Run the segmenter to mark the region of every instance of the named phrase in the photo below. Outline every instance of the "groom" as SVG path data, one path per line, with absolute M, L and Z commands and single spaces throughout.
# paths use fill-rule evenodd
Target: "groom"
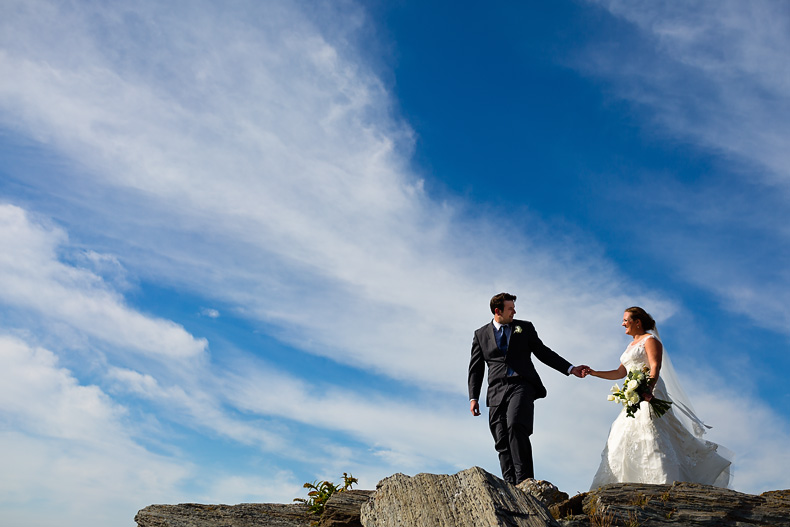
M 506 293 L 499 293 L 490 300 L 490 309 L 494 316 L 492 321 L 474 332 L 468 378 L 470 409 L 473 415 L 480 416 L 480 411 L 478 402 L 486 366 L 488 366 L 488 385 L 486 403 L 489 408 L 489 425 L 499 457 L 503 479 L 515 485 L 528 478 L 534 478 L 532 451 L 529 437 L 533 431 L 534 400 L 545 397 L 547 393 L 531 359 L 532 354 L 542 362 L 566 375 L 573 374 L 578 377 L 585 377 L 588 366 L 574 366 L 542 343 L 532 323 L 514 319 L 516 296 Z

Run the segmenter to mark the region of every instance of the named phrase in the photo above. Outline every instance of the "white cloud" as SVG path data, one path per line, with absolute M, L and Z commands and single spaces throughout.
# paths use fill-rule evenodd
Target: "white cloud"
M 782 184 L 786 192 L 790 179 L 790 154 L 785 146 L 790 130 L 790 123 L 783 117 L 790 109 L 787 93 L 790 86 L 790 69 L 784 53 L 790 43 L 790 17 L 782 6 L 770 1 L 740 2 L 736 0 L 673 4 L 649 2 L 626 2 L 615 0 L 599 2 L 615 15 L 635 24 L 655 46 L 658 55 L 648 67 L 631 68 L 628 64 L 602 64 L 608 74 L 618 75 L 616 67 L 628 75 L 626 96 L 653 107 L 657 119 L 674 132 L 689 136 L 712 148 L 719 149 L 767 169 L 759 172 L 749 171 L 752 177 L 758 175 L 770 183 Z
M 240 369 L 175 323 L 133 311 L 97 266 L 93 272 L 61 262 L 56 253 L 69 243 L 65 232 L 38 224 L 17 206 L 0 207 L 6 258 L 0 260 L 4 304 L 32 311 L 106 343 L 108 349 L 133 347 L 145 356 L 209 359 L 175 372 L 153 361 L 129 364 L 112 356 L 99 373 L 105 389 L 81 386 L 65 371 L 60 378 L 89 404 L 83 419 L 97 411 L 119 426 L 124 407 L 111 403 L 106 394 L 150 405 L 152 415 L 215 439 L 303 463 L 315 459 L 318 470 L 337 471 L 340 460 L 361 467 L 369 487 L 390 470 L 481 464 L 496 473 L 496 460 L 485 419 L 469 416 L 464 384 L 472 331 L 491 318 L 486 304 L 492 292 L 505 289 L 519 294 L 519 315 L 534 321 L 544 341 L 575 362 L 606 363 L 614 361 L 622 340 L 618 322 L 623 308 L 637 300 L 662 319 L 673 315 L 675 304 L 618 276 L 604 257 L 579 238 L 556 240 L 521 234 L 534 217 L 514 225 L 486 222 L 486 210 L 472 217 L 460 204 L 434 202 L 407 167 L 411 131 L 390 115 L 390 100 L 377 78 L 344 47 L 342 35 L 331 40 L 292 3 L 243 3 L 243 13 L 208 3 L 184 10 L 156 3 L 62 8 L 54 2 L 6 2 L 0 22 L 0 74 L 15 81 L 0 85 L 0 108 L 5 123 L 74 163 L 28 182 L 47 198 L 36 204 L 92 244 L 89 250 L 108 255 L 133 276 L 197 296 L 208 305 L 224 305 L 288 344 L 392 382 L 399 397 L 375 387 L 357 391 L 342 387 L 342 379 L 307 380 L 252 357 Z M 609 405 L 586 403 L 609 388 L 545 371 L 550 397 L 538 404 L 537 467 L 570 492 L 587 488 L 611 419 Z M 206 499 L 237 500 L 255 493 L 274 501 L 289 493 L 295 477 L 279 469 L 261 472 L 286 480 L 281 489 L 262 476 L 233 475 L 225 468 L 215 486 L 198 489 Z M 510 272 L 507 279 L 492 275 L 490 254 L 500 254 L 491 232 L 512 231 L 513 250 L 496 263 Z M 362 16 L 354 6 L 346 6 L 355 16 L 326 15 L 340 33 L 353 31 Z M 169 450 L 178 446 L 161 426 L 155 438 Z M 161 482 L 162 495 L 149 501 L 166 500 L 179 478 Z M 59 443 L 39 449 L 79 460 Z M 97 429 L 98 439 L 124 437 L 124 430 Z M 146 460 L 120 457 L 119 464 L 142 467 Z M 131 477 L 118 483 L 134 489 L 143 484 Z M 35 492 L 35 472 L 24 492 Z M 62 198 L 72 207 L 47 206 Z M 240 356 L 267 351 L 235 350 Z
M 671 183 L 676 176 L 666 173 L 633 174 L 646 207 L 641 212 L 650 228 L 650 250 L 683 280 L 714 294 L 723 308 L 749 318 L 753 324 L 773 330 L 790 331 L 790 276 L 784 271 L 788 265 L 787 251 L 776 250 L 789 242 L 787 198 L 790 194 L 790 150 L 785 146 L 790 135 L 790 96 L 790 63 L 784 58 L 790 42 L 790 15 L 785 7 L 772 1 L 740 2 L 736 0 L 678 3 L 607 0 L 593 1 L 630 26 L 633 32 L 623 31 L 629 43 L 616 51 L 594 42 L 575 65 L 581 71 L 612 84 L 615 95 L 634 103 L 640 116 L 646 116 L 645 136 L 687 148 L 691 145 L 691 155 L 709 159 L 711 167 L 686 177 L 685 183 Z
M 211 308 L 201 308 L 200 313 L 203 316 L 209 317 L 210 318 L 215 319 L 220 317 L 220 313 L 218 310 Z
M 115 393 L 130 395 L 156 404 L 162 417 L 202 432 L 227 437 L 246 445 L 250 445 L 270 451 L 277 452 L 293 449 L 292 456 L 298 455 L 299 447 L 291 449 L 283 437 L 257 424 L 249 424 L 232 416 L 228 409 L 223 407 L 221 394 L 216 387 L 216 377 L 221 373 L 211 368 L 191 368 L 186 375 L 171 376 L 167 371 L 151 368 L 153 374 L 143 373 L 119 367 L 110 367 L 106 373 L 106 378 Z
M 371 389 L 366 392 L 352 391 L 322 383 L 312 384 L 288 376 L 275 370 L 265 370 L 248 365 L 242 372 L 228 376 L 225 395 L 235 408 L 263 415 L 272 415 L 329 430 L 340 431 L 367 445 L 375 452 L 408 460 L 404 469 L 435 464 L 439 462 L 452 464 L 460 452 L 472 452 L 482 435 L 472 431 L 473 423 L 463 408 L 449 406 L 445 398 L 438 394 L 425 394 L 431 404 L 420 404 L 420 397 L 387 396 Z M 415 434 L 419 434 L 419 440 L 415 441 Z
M 431 202 L 420 181 L 406 170 L 410 131 L 390 116 L 388 95 L 368 69 L 321 36 L 320 29 L 295 10 L 282 7 L 256 28 L 231 15 L 210 21 L 191 11 L 182 18 L 144 4 L 125 13 L 131 18 L 150 19 L 150 31 L 163 25 L 169 30 L 157 36 L 157 52 L 151 60 L 165 72 L 117 60 L 117 53 L 142 54 L 151 44 L 122 36 L 131 29 L 123 24 L 108 42 L 87 22 L 91 15 L 110 27 L 119 22 L 110 13 L 70 11 L 74 27 L 85 29 L 67 52 L 62 41 L 42 39 L 25 46 L 9 40 L 2 68 L 15 72 L 16 84 L 8 87 L 0 103 L 33 138 L 45 134 L 54 147 L 87 168 L 71 176 L 77 202 L 99 187 L 104 197 L 65 222 L 89 231 L 98 224 L 113 253 L 136 274 L 239 307 L 243 314 L 271 325 L 289 343 L 295 316 L 289 306 L 298 304 L 298 323 L 306 337 L 294 345 L 338 361 L 405 381 L 456 391 L 466 372 L 461 355 L 468 353 L 471 330 L 489 317 L 487 302 L 493 290 L 512 289 L 522 293 L 522 305 L 540 306 L 541 313 L 530 313 L 542 331 L 558 336 L 550 341 L 560 349 L 576 347 L 583 339 L 560 329 L 564 315 L 590 321 L 601 311 L 617 313 L 625 303 L 609 265 L 586 255 L 582 240 L 548 242 L 514 234 L 514 250 L 501 258 L 501 266 L 512 271 L 504 284 L 491 275 L 488 254 L 499 253 L 490 232 L 521 229 L 466 217 L 459 205 Z M 35 16 L 14 21 L 14 26 L 43 32 L 48 18 Z M 343 15 L 331 20 L 341 30 L 351 31 Z
M 696 408 L 708 423 L 713 424 L 714 428 L 705 437 L 722 445 L 735 454 L 734 461 L 735 466 L 733 484 L 735 489 L 756 493 L 787 488 L 788 482 L 785 467 L 790 465 L 790 454 L 786 446 L 790 440 L 790 428 L 787 421 L 767 404 L 752 397 L 744 397 L 739 386 L 720 383 L 715 387 L 707 380 L 697 385 L 691 385 L 694 389 L 691 394 Z
M 68 370 L 59 367 L 56 357 L 46 349 L 32 347 L 15 338 L 0 335 L 0 414 L 3 425 L 0 435 L 0 457 L 6 470 L 0 479 L 1 497 L 0 517 L 4 524 L 69 525 L 84 525 L 87 501 L 91 504 L 89 518 L 111 524 L 130 520 L 141 504 L 160 499 L 164 496 L 179 497 L 178 488 L 191 471 L 188 464 L 153 454 L 134 442 L 125 424 L 125 410 L 95 386 L 81 386 Z
M 181 326 L 169 321 L 146 316 L 126 306 L 122 298 L 98 276 L 87 270 L 68 266 L 57 259 L 57 249 L 68 240 L 60 229 L 46 227 L 32 223 L 24 210 L 12 205 L 0 205 L 0 243 L 4 248 L 0 261 L 0 302 L 18 309 L 24 309 L 57 321 L 66 323 L 91 336 L 118 347 L 135 350 L 151 356 L 174 358 L 199 357 L 205 350 L 206 340 L 193 338 Z
M 43 349 L 29 349 L 21 342 L 4 336 L 0 341 L 0 347 L 4 361 L 3 404 L 8 416 L 16 416 L 15 420 L 23 421 L 34 428 L 30 431 L 64 439 L 88 442 L 103 435 L 97 432 L 106 430 L 119 420 L 121 409 L 113 406 L 97 387 L 77 386 L 75 379 L 56 366 L 57 360 L 51 352 Z
M 112 255 L 99 253 L 91 250 L 77 252 L 72 257 L 75 262 L 75 266 L 83 267 L 90 270 L 95 274 L 99 276 L 114 288 L 123 291 L 131 290 L 133 286 L 130 281 L 127 273 L 117 257 Z
M 291 503 L 295 497 L 306 497 L 307 490 L 302 487 L 305 482 L 297 482 L 293 474 L 286 471 L 282 471 L 267 477 L 255 476 L 223 475 L 217 478 L 206 491 L 203 500 L 213 503 L 245 503 L 260 502 L 265 499 L 269 503 Z M 328 480 L 337 482 L 337 477 L 335 476 Z

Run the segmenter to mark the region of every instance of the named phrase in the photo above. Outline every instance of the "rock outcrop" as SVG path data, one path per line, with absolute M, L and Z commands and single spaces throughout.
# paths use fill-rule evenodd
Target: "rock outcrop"
M 517 485 L 518 489 L 535 497 L 545 505 L 551 509 L 551 507 L 567 501 L 569 498 L 568 494 L 559 490 L 556 486 L 549 482 L 544 480 L 530 479 L 525 480 Z
M 766 492 L 760 495 L 750 495 L 727 489 L 691 483 L 677 482 L 671 485 L 625 484 L 609 485 L 575 497 L 555 509 L 565 520 L 560 522 L 566 527 L 583 527 L 599 525 L 648 525 L 652 527 L 686 526 L 695 527 L 707 527 L 790 526 L 790 490 Z M 576 501 L 574 505 L 567 505 L 572 500 Z
M 419 474 L 413 477 L 397 474 L 381 481 L 375 491 L 352 490 L 334 494 L 326 504 L 324 514 L 319 518 L 309 513 L 305 504 L 177 505 L 153 505 L 140 510 L 135 518 L 139 527 L 307 527 L 313 525 L 320 527 L 465 527 L 525 526 L 540 527 L 648 526 L 653 527 L 685 526 L 696 527 L 790 527 L 790 490 L 772 491 L 757 495 L 744 494 L 733 490 L 689 483 L 676 483 L 672 485 L 620 484 L 606 486 L 570 498 L 549 482 L 529 479 L 515 487 L 476 466 L 453 475 Z
M 310 527 L 315 518 L 303 504 L 254 504 L 222 505 L 182 504 L 178 505 L 151 505 L 139 511 L 135 517 L 138 527 Z
M 348 490 L 333 494 L 325 505 L 324 511 L 318 523 L 318 527 L 362 527 L 360 516 L 361 507 L 370 499 L 374 492 L 369 490 Z
M 413 477 L 397 474 L 379 482 L 373 498 L 361 507 L 361 524 L 366 527 L 424 526 L 439 527 L 483 527 L 508 526 L 541 527 L 558 526 L 546 507 L 537 499 L 478 467 L 474 467 L 452 475 L 419 474 Z

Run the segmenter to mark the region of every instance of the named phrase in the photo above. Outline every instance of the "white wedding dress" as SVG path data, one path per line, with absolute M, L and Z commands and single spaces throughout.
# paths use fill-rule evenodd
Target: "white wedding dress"
M 653 392 L 655 397 L 673 402 L 671 408 L 660 418 L 655 415 L 648 402 L 643 401 L 634 417 L 628 417 L 624 408 L 611 426 L 609 437 L 603 451 L 601 463 L 591 485 L 591 490 L 612 483 L 640 483 L 663 484 L 681 481 L 728 487 L 730 479 L 731 454 L 722 447 L 702 438 L 706 425 L 696 417 L 679 385 L 666 352 L 664 352 L 658 381 Z M 658 338 L 652 334 L 644 339 L 628 346 L 620 359 L 627 370 L 641 369 L 648 364 L 645 348 L 646 338 Z

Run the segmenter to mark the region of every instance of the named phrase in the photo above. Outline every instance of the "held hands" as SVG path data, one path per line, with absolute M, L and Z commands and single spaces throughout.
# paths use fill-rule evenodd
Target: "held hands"
M 583 365 L 578 365 L 580 366 L 575 366 L 571 369 L 570 373 L 580 378 L 586 377 L 589 373 L 593 371 L 589 366 Z

